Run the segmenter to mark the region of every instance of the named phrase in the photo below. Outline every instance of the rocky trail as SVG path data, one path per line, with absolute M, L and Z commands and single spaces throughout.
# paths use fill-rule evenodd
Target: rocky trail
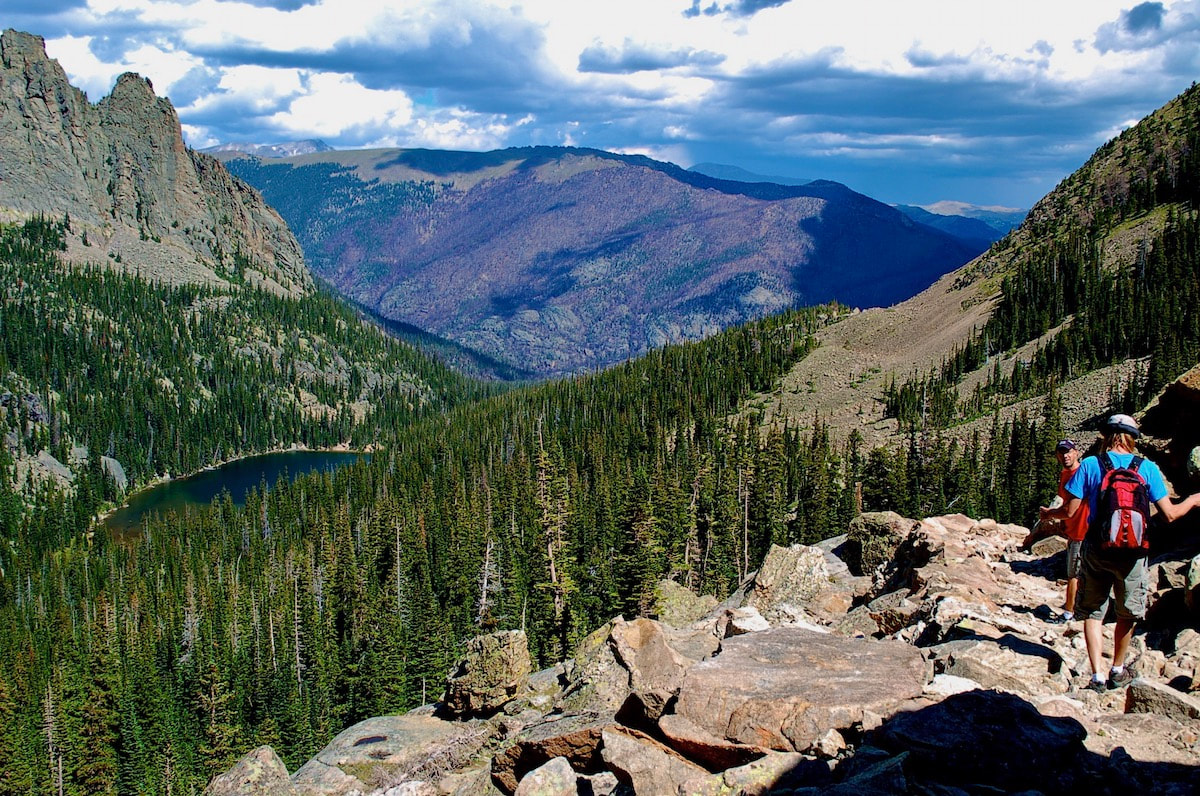
M 523 634 L 515 630 L 474 639 L 449 677 L 443 701 L 397 716 L 372 718 L 348 729 L 291 776 L 270 747 L 258 748 L 210 785 L 205 793 L 304 796 L 479 794 L 601 794 L 1126 793 L 1195 793 L 1200 787 L 1200 578 L 1200 540 L 1175 537 L 1180 548 L 1153 556 L 1151 610 L 1134 639 L 1137 678 L 1127 687 L 1100 693 L 1084 689 L 1089 672 L 1080 622 L 1048 622 L 1063 597 L 1064 542 L 1055 536 L 1042 541 L 1028 554 L 1017 550 L 1027 529 L 955 514 L 915 521 L 890 513 L 860 515 L 845 535 L 815 546 L 773 547 L 759 571 L 721 605 L 667 581 L 660 585 L 657 618 L 614 619 L 587 638 L 571 661 L 533 674 Z

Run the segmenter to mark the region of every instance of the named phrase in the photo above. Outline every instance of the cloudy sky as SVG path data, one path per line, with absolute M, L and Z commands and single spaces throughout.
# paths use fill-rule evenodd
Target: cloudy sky
M 1200 0 L 1005 0 L 517 0 L 4 0 L 0 24 L 40 35 L 75 83 L 97 102 L 124 71 L 138 71 L 177 106 L 189 144 L 198 148 L 221 142 L 270 143 L 316 137 L 338 148 L 386 146 L 481 150 L 534 144 L 583 146 L 647 155 L 687 167 L 704 162 L 730 164 L 761 174 L 837 180 L 884 201 L 926 204 L 945 199 L 1026 208 L 1082 163 L 1098 145 L 1200 79 Z

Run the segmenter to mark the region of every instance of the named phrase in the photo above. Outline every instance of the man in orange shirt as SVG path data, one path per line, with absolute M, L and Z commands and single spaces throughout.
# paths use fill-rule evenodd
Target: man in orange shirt
M 1074 442 L 1067 438 L 1057 443 L 1055 454 L 1062 468 L 1057 495 L 1061 499 L 1055 508 L 1039 507 L 1040 522 L 1047 523 L 1057 520 L 1063 523 L 1063 534 L 1067 540 L 1067 585 L 1063 612 L 1049 620 L 1055 622 L 1071 622 L 1074 618 L 1074 606 L 1079 583 L 1081 545 L 1088 528 L 1088 505 L 1084 505 L 1073 515 L 1068 515 L 1067 506 L 1073 496 L 1066 492 L 1065 486 L 1079 467 L 1081 454 Z

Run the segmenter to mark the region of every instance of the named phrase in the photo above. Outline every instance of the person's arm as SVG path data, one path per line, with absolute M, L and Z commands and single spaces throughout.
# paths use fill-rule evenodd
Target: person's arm
M 1039 507 L 1039 517 L 1043 520 L 1064 519 L 1070 516 L 1069 509 L 1069 502 L 1065 502 L 1059 506 L 1053 508 L 1045 507 Z
M 1155 502 L 1160 512 L 1167 521 L 1171 522 L 1185 515 L 1192 509 L 1200 504 L 1200 491 L 1186 498 L 1181 498 L 1178 503 L 1172 502 L 1170 497 L 1164 497 Z

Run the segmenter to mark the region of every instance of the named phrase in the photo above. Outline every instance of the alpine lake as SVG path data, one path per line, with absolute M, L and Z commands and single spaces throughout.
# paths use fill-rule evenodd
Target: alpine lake
M 146 518 L 156 514 L 163 515 L 205 505 L 226 491 L 236 505 L 243 506 L 249 493 L 264 484 L 270 489 L 281 476 L 292 482 L 301 475 L 317 472 L 331 472 L 361 460 L 369 460 L 372 454 L 360 452 L 302 450 L 270 453 L 241 458 L 192 475 L 163 482 L 136 493 L 124 504 L 101 521 L 101 526 L 117 537 L 127 537 L 139 533 Z

